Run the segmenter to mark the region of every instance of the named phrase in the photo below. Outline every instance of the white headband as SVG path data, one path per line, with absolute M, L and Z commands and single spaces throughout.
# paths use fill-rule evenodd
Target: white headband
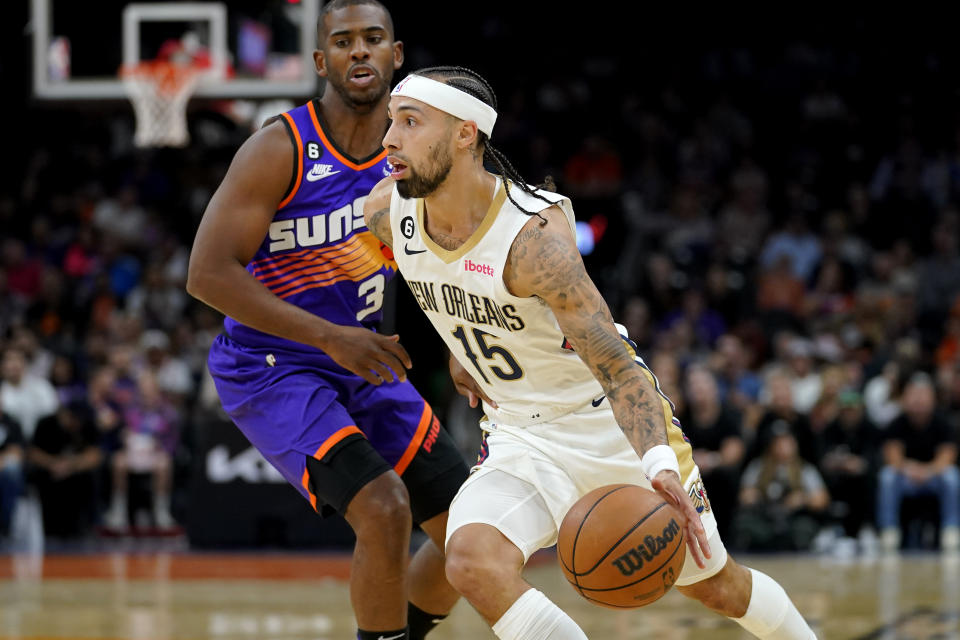
M 495 109 L 469 94 L 454 87 L 423 76 L 411 74 L 402 80 L 393 90 L 391 95 L 408 97 L 418 100 L 458 118 L 464 120 L 474 121 L 477 125 L 478 129 L 490 137 L 498 114 Z

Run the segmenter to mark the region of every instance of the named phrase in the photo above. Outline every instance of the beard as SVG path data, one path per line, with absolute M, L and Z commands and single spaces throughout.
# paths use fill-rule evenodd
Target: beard
M 327 76 L 327 84 L 339 95 L 346 105 L 354 109 L 361 111 L 375 107 L 389 90 L 389 79 L 385 82 L 382 77 L 377 74 L 378 81 L 369 87 L 359 90 L 349 90 L 346 78 L 335 78 L 331 76 Z
M 396 180 L 397 189 L 400 196 L 405 199 L 414 198 L 423 198 L 429 196 L 444 182 L 452 167 L 452 155 L 448 147 L 442 141 L 438 141 L 434 151 L 430 154 L 431 166 L 422 171 L 416 170 L 412 166 L 408 165 L 410 177 Z

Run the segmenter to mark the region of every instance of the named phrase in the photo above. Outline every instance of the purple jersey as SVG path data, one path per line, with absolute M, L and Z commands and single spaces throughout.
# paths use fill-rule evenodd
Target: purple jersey
M 415 520 L 421 522 L 445 510 L 467 470 L 430 408 L 409 382 L 396 381 L 375 386 L 340 366 L 327 355 L 313 347 L 267 334 L 226 318 L 226 335 L 216 336 L 207 361 L 224 410 L 252 444 L 321 513 L 345 509 L 356 491 L 390 467 L 407 483 Z M 367 159 L 353 161 L 340 152 L 323 130 L 316 100 L 280 115 L 295 148 L 295 167 L 288 193 L 279 204 L 267 235 L 246 269 L 277 296 L 335 324 L 371 328 L 380 320 L 384 286 L 397 269 L 391 253 L 365 227 L 362 204 L 372 188 L 386 175 L 386 152 L 382 150 Z M 339 452 L 361 437 L 373 448 L 348 465 L 331 471 L 332 477 L 314 478 L 308 470 L 308 457 L 321 462 L 329 469 Z M 442 439 L 448 445 L 433 446 Z
M 279 297 L 335 324 L 372 328 L 381 320 L 381 307 L 386 283 L 396 272 L 396 264 L 389 253 L 385 255 L 380 242 L 364 225 L 363 204 L 371 189 L 387 174 L 385 149 L 363 160 L 352 160 L 337 148 L 323 130 L 317 99 L 280 115 L 295 147 L 295 164 L 290 189 L 278 207 L 267 236 L 246 268 L 256 278 Z M 226 333 L 236 342 L 253 347 L 276 347 L 288 350 L 315 351 L 313 347 L 267 334 L 242 324 L 229 317 L 224 322 Z

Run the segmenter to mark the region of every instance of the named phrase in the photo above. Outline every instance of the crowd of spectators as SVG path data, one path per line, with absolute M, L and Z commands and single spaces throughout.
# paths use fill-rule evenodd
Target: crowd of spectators
M 551 175 L 587 226 L 595 249 L 584 260 L 619 322 L 625 325 L 673 403 L 689 438 L 731 548 L 809 550 L 825 531 L 892 549 L 903 545 L 960 547 L 960 473 L 956 461 L 960 414 L 960 121 L 957 96 L 943 89 L 958 76 L 949 59 L 929 49 L 894 65 L 877 42 L 862 55 L 837 45 L 785 41 L 778 47 L 694 48 L 661 73 L 617 55 L 595 51 L 568 69 L 519 70 L 482 58 L 472 60 L 499 93 L 500 113 L 494 141 L 532 183 Z M 14 188 L 0 193 L 0 349 L 3 355 L 0 400 L 0 528 L 9 530 L 16 495 L 38 495 L 49 536 L 79 536 L 96 526 L 124 530 L 132 517 L 168 529 L 184 514 L 198 414 L 216 415 L 218 403 L 205 371 L 206 350 L 221 326 L 217 313 L 188 297 L 183 288 L 193 232 L 235 149 L 251 129 L 199 101 L 191 117 L 193 144 L 185 150 L 136 151 L 130 145 L 131 119 L 120 111 L 103 117 L 45 107 L 31 110 L 47 131 L 23 157 Z M 400 287 L 393 320 L 418 365 L 411 374 L 467 451 L 476 425 L 453 393 L 423 325 Z M 153 504 L 138 513 L 127 502 L 130 474 L 147 476 Z M 504 21 L 483 26 L 493 51 L 516 35 Z M 408 48 L 408 67 L 449 60 L 413 45 Z

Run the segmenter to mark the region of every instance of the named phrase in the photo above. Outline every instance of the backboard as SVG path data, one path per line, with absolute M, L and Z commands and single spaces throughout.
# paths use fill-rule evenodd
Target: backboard
M 204 2 L 104 0 L 94 3 L 79 3 L 72 0 L 31 0 L 31 23 L 33 39 L 33 95 L 40 100 L 85 100 L 126 99 L 126 94 L 118 73 L 121 66 L 170 54 L 174 49 L 190 51 L 208 60 L 211 71 L 198 87 L 195 95 L 210 98 L 268 98 L 307 97 L 316 94 L 318 82 L 312 57 L 316 42 L 316 22 L 321 0 L 231 0 L 227 2 Z

